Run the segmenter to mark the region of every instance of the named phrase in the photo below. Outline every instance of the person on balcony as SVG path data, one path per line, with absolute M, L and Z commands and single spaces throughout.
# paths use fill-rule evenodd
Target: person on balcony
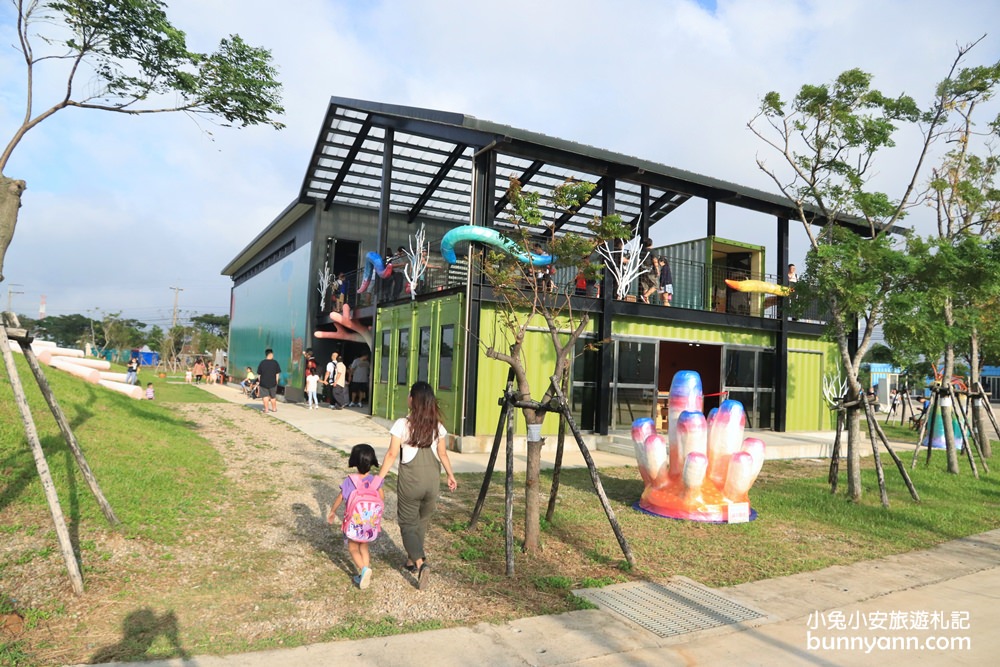
M 643 241 L 642 267 L 639 274 L 639 291 L 641 301 L 645 303 L 651 303 L 650 299 L 658 290 L 658 262 L 652 248 L 653 243 L 651 238 L 645 237 Z
M 664 306 L 670 306 L 672 302 L 673 292 L 672 275 L 669 260 L 665 257 L 659 257 L 658 282 L 661 304 Z

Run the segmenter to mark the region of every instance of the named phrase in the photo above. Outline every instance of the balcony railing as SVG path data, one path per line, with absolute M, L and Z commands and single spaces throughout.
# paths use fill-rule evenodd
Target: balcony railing
M 787 297 L 757 292 L 742 292 L 726 285 L 726 280 L 757 280 L 778 285 L 779 277 L 772 274 L 756 274 L 743 270 L 690 261 L 674 260 L 671 264 L 674 294 L 669 307 L 772 319 L 779 318 L 779 306 L 797 297 L 794 293 Z M 397 272 L 386 279 L 375 276 L 364 293 L 356 292 L 363 277 L 363 270 L 347 274 L 348 287 L 347 301 L 354 309 L 372 305 L 376 294 L 380 304 L 384 305 L 410 300 L 409 286 L 403 272 Z M 428 266 L 424 278 L 417 284 L 416 296 L 464 287 L 467 276 L 467 260 L 464 258 L 454 265 L 434 263 Z M 576 287 L 577 270 L 572 267 L 559 267 L 553 277 L 554 291 L 563 294 L 594 298 L 599 296 L 600 284 L 594 285 L 581 294 Z M 797 316 L 798 320 L 818 323 L 827 320 L 819 303 Z M 625 301 L 639 301 L 638 280 L 634 280 L 628 289 Z M 652 305 L 661 305 L 658 294 L 650 299 Z M 328 296 L 326 311 L 332 310 L 332 300 Z

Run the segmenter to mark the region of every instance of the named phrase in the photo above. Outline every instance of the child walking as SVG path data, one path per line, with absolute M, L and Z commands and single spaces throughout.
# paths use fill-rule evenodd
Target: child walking
M 327 523 L 332 525 L 336 519 L 336 510 L 346 500 L 342 530 L 345 536 L 349 552 L 358 572 L 353 578 L 354 583 L 361 589 L 367 589 L 371 583 L 372 571 L 370 566 L 369 543 L 377 538 L 380 532 L 381 518 L 384 507 L 384 493 L 381 487 L 383 480 L 380 476 L 370 474 L 371 468 L 380 466 L 374 450 L 369 444 L 358 444 L 353 447 L 347 464 L 361 474 L 350 474 L 342 481 L 340 493 L 334 501 L 327 518 Z
M 316 373 L 315 369 L 310 369 L 309 368 L 305 386 L 307 394 L 308 404 L 308 409 L 318 409 L 317 389 L 319 379 Z

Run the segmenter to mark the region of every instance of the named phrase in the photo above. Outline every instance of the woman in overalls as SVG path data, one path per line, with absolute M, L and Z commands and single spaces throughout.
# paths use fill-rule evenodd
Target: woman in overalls
M 440 487 L 440 474 L 442 466 L 447 474 L 447 484 L 450 491 L 457 487 L 446 446 L 447 431 L 442 421 L 440 408 L 431 386 L 423 381 L 412 384 L 408 399 L 409 414 L 395 422 L 391 430 L 390 446 L 379 474 L 384 478 L 398 458 L 397 485 L 397 518 L 404 548 L 408 558 L 404 568 L 417 575 L 419 589 L 424 590 L 429 582 L 429 571 L 424 550 L 424 543 L 427 527 L 435 510 Z

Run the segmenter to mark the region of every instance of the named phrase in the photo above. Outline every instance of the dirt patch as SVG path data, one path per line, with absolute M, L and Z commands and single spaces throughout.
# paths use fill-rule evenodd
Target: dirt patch
M 359 591 L 351 585 L 352 566 L 339 531 L 326 525 L 325 516 L 347 469 L 345 455 L 277 421 L 233 404 L 184 404 L 176 407 L 224 457 L 231 492 L 217 514 L 202 525 L 191 525 L 181 545 L 167 547 L 141 539 L 127 539 L 113 530 L 87 528 L 82 558 L 87 592 L 80 598 L 71 593 L 61 558 L 45 530 L 5 534 L 0 554 L 35 554 L 31 557 L 5 558 L 4 589 L 18 609 L 42 610 L 39 616 L 21 636 L 29 653 L 44 664 L 145 659 L 291 645 L 352 636 L 414 628 L 471 623 L 516 615 L 519 604 L 504 597 L 485 601 L 476 583 L 449 569 L 449 532 L 435 525 L 427 541 L 434 579 L 429 590 L 417 591 L 414 579 L 400 568 L 405 558 L 395 520 L 395 489 L 387 487 L 387 527 L 372 548 L 374 578 L 369 590 Z M 10 506 L 0 513 L 0 525 L 48 525 L 48 515 L 17 516 Z

